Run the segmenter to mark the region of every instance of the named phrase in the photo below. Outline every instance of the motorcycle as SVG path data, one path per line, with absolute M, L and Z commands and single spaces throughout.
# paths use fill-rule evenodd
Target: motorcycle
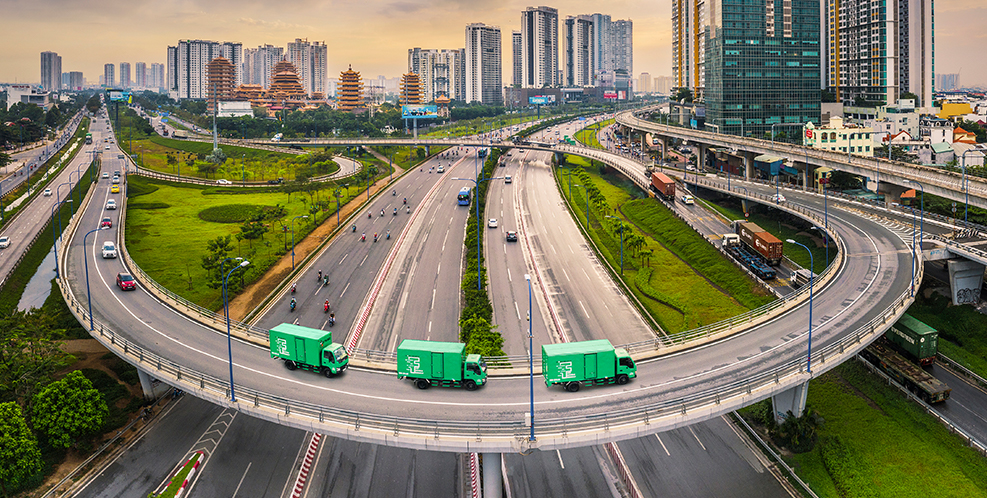
M 390 233 L 388 230 L 386 234 L 386 239 L 390 240 Z
M 290 311 L 292 312 L 295 310 L 296 306 L 296 301 L 293 297 L 290 302 Z
M 407 202 L 407 198 L 404 198 L 403 200 L 403 204 L 405 204 L 406 206 Z
M 410 214 L 410 207 L 409 205 L 406 209 L 406 213 L 409 214 Z
M 382 208 L 380 216 L 384 216 L 385 213 L 383 209 Z
M 324 303 L 324 313 L 328 313 L 330 308 L 330 304 L 328 300 Z
M 296 284 L 293 283 L 291 289 L 291 294 L 295 294 L 296 290 Z
M 335 321 L 334 313 L 330 313 L 328 323 L 330 327 L 334 325 Z
M 372 216 L 370 212 L 368 212 L 368 218 L 372 218 Z
M 395 207 L 393 210 L 393 215 L 397 215 L 397 210 Z
M 323 286 L 327 286 L 329 284 L 329 280 L 327 274 L 323 279 Z
M 361 238 L 361 242 L 365 242 L 366 238 L 366 234 L 364 233 L 363 233 Z
M 396 196 L 396 190 L 392 190 L 392 196 Z
M 352 232 L 354 232 L 355 233 L 357 228 L 355 224 L 352 227 Z
M 376 243 L 378 240 L 378 235 L 376 232 L 374 235 L 374 242 Z

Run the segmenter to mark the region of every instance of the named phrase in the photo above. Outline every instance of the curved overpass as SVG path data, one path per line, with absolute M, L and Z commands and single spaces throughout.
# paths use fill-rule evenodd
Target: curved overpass
M 354 368 L 335 380 L 300 371 L 289 372 L 262 347 L 240 340 L 231 343 L 237 402 L 230 400 L 226 340 L 213 318 L 168 306 L 155 294 L 144 289 L 125 294 L 113 287 L 115 272 L 122 271 L 129 260 L 99 260 L 97 247 L 113 232 L 101 232 L 84 247 L 78 227 L 96 227 L 108 187 L 101 182 L 88 194 L 95 199 L 75 220 L 64 241 L 62 293 L 81 322 L 89 324 L 84 259 L 89 263 L 95 337 L 119 355 L 155 377 L 178 386 L 195 395 L 279 423 L 361 441 L 419 449 L 450 451 L 516 451 L 532 446 L 542 449 L 574 447 L 642 436 L 708 419 L 799 385 L 848 358 L 876 338 L 902 314 L 910 302 L 910 251 L 902 240 L 880 224 L 848 212 L 829 213 L 830 227 L 841 242 L 845 257 L 813 299 L 812 373 L 806 372 L 808 305 L 803 298 L 776 305 L 773 314 L 754 314 L 664 340 L 632 345 L 635 356 L 641 359 L 638 379 L 625 386 L 613 386 L 570 393 L 537 382 L 534 387 L 536 443 L 526 441 L 525 413 L 528 405 L 527 375 L 498 376 L 476 393 L 452 389 L 418 390 L 386 369 L 387 352 L 354 351 L 354 360 L 385 359 L 384 369 Z M 591 156 L 628 172 L 632 177 L 643 178 L 643 166 L 606 152 L 578 147 L 562 147 L 565 152 Z M 791 211 L 818 220 L 822 200 L 810 194 L 791 193 Z M 772 189 L 749 184 L 747 196 L 764 203 Z M 240 326 L 241 333 L 263 336 L 263 332 Z M 447 145 L 488 145 L 471 142 L 442 141 Z M 698 340 L 707 340 L 702 347 L 686 347 Z M 709 180 L 708 188 L 723 188 Z

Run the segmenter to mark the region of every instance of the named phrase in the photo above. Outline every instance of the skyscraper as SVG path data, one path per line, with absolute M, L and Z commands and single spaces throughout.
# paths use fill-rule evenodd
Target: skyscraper
M 107 87 L 114 87 L 116 82 L 115 75 L 115 67 L 113 63 L 104 64 L 103 85 Z
M 540 6 L 538 7 L 528 7 L 522 14 L 522 87 L 530 88 L 559 87 L 558 12 L 555 8 Z
M 46 51 L 41 53 L 41 85 L 45 91 L 56 91 L 60 89 L 61 85 L 61 77 L 62 73 L 61 64 L 61 58 L 56 52 Z
M 893 103 L 905 92 L 910 92 L 919 97 L 918 105 L 931 106 L 933 87 L 933 0 L 895 0 L 879 3 L 861 0 L 823 0 L 825 25 L 822 51 L 824 86 L 844 103 L 852 103 L 859 98 L 870 101 Z
M 408 50 L 408 71 L 421 76 L 422 96 L 423 102 L 431 102 L 443 95 L 454 100 L 465 100 L 465 72 L 466 68 L 465 49 L 428 49 L 414 48 Z
M 698 98 L 702 95 L 705 84 L 705 78 L 706 34 L 709 27 L 709 16 L 706 0 L 672 0 L 672 75 L 675 88 L 683 88 L 691 90 L 694 97 Z
M 132 87 L 131 70 L 131 66 L 129 62 L 120 63 L 119 79 L 120 85 L 123 88 L 128 88 Z
M 215 58 L 222 57 L 228 60 L 234 67 L 235 72 L 234 81 L 235 86 L 242 84 L 242 43 L 220 42 L 197 40 L 181 40 L 177 47 L 168 47 L 169 83 L 169 93 L 175 93 L 174 97 L 180 99 L 205 99 L 207 94 L 206 65 Z M 172 73 L 172 63 L 176 67 Z
M 705 79 L 706 123 L 721 133 L 762 136 L 775 123 L 820 123 L 819 83 L 820 79 L 819 56 L 819 0 L 779 0 L 775 3 L 750 5 L 746 0 L 710 0 L 712 16 L 710 22 L 709 44 L 706 48 Z
M 304 40 L 298 38 L 287 44 L 286 59 L 294 64 L 298 71 L 305 91 L 309 94 L 320 92 L 324 94 L 326 89 L 327 55 L 327 46 L 323 43 Z
M 644 93 L 650 93 L 654 91 L 652 88 L 652 79 L 649 73 L 645 72 L 642 72 L 639 77 L 638 82 L 637 92 Z
M 564 31 L 565 47 L 565 70 L 564 85 L 571 87 L 583 87 L 592 85 L 595 76 L 594 57 L 593 50 L 595 46 L 593 20 L 592 16 L 583 15 L 576 17 L 570 16 L 566 18 Z
M 593 37 L 594 43 L 593 55 L 594 59 L 593 65 L 595 70 L 594 79 L 594 85 L 598 84 L 599 76 L 603 73 L 611 73 L 613 70 L 613 56 L 611 31 L 612 25 L 611 16 L 598 13 L 592 14 L 594 35 Z
M 165 83 L 163 86 L 165 92 L 167 92 L 172 99 L 178 99 L 178 90 L 179 86 L 178 73 L 178 46 L 167 46 Z
M 84 84 L 84 80 L 83 73 L 78 71 L 73 71 L 68 73 L 69 75 L 69 81 L 68 90 L 78 91 L 83 89 Z
M 249 77 L 249 83 L 262 86 L 265 90 L 269 88 L 274 66 L 284 58 L 285 49 L 268 44 L 249 50 L 249 55 L 245 55 L 245 59 L 250 58 L 249 69 L 251 73 Z
M 148 87 L 148 75 L 146 63 L 142 62 L 137 62 L 135 65 L 135 72 L 134 76 L 135 86 L 142 89 Z
M 150 87 L 160 90 L 165 88 L 165 65 L 158 63 L 152 63 L 151 65 L 149 79 L 148 83 Z
M 630 20 L 618 20 L 612 22 L 611 35 L 611 44 L 613 48 L 614 71 L 623 71 L 629 78 L 633 73 L 633 22 Z
M 520 31 L 512 31 L 512 85 L 520 87 L 522 83 L 522 39 Z
M 465 58 L 466 62 L 466 102 L 478 102 L 490 105 L 503 103 L 502 80 L 501 37 L 500 27 L 478 23 L 474 23 L 466 26 Z

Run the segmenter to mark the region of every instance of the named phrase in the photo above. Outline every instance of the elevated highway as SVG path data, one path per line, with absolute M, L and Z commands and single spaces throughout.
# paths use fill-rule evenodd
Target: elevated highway
M 510 369 L 474 394 L 452 389 L 417 390 L 409 383 L 398 381 L 388 360 L 392 353 L 356 350 L 352 356 L 368 368 L 354 368 L 334 380 L 299 371 L 289 372 L 262 347 L 240 339 L 231 344 L 237 401 L 230 399 L 225 325 L 206 312 L 169 306 L 166 294 L 144 280 L 137 292 L 123 294 L 112 285 L 115 273 L 126 268 L 138 272 L 126 254 L 125 240 L 118 241 L 124 257 L 118 260 L 99 260 L 96 250 L 104 235 L 83 245 L 81 228 L 96 227 L 109 186 L 101 182 L 88 195 L 95 200 L 75 220 L 63 243 L 65 277 L 60 281 L 63 295 L 81 322 L 89 324 L 84 260 L 88 258 L 95 337 L 120 356 L 151 375 L 199 397 L 267 420 L 359 441 L 428 450 L 504 452 L 575 447 L 638 437 L 706 420 L 798 386 L 855 354 L 897 320 L 911 302 L 911 250 L 900 237 L 872 220 L 847 212 L 829 212 L 830 229 L 845 256 L 824 275 L 814 297 L 811 374 L 806 368 L 808 308 L 804 292 L 752 313 L 682 334 L 628 345 L 639 362 L 639 378 L 629 384 L 569 393 L 534 384 L 536 442 L 527 442 L 528 379 L 524 368 Z M 581 147 L 561 146 L 546 149 L 591 157 L 618 168 L 639 183 L 644 177 L 644 166 L 619 156 Z M 818 195 L 793 193 L 784 209 L 821 224 L 822 203 Z M 751 185 L 743 196 L 765 203 L 773 188 Z M 263 342 L 265 331 L 239 324 L 237 335 Z M 347 292 L 367 294 L 370 279 L 360 277 Z M 442 141 L 443 145 L 490 146 L 476 141 Z M 376 210 L 391 200 L 377 197 L 369 208 Z M 333 243 L 355 247 L 361 242 L 340 238 Z M 707 188 L 727 190 L 710 178 Z

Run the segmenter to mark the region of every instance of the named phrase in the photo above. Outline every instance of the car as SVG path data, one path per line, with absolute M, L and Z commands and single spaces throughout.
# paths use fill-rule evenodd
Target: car
M 114 242 L 109 241 L 104 241 L 102 248 L 102 257 L 105 259 L 111 259 L 117 257 L 117 253 Z
M 112 199 L 109 199 L 106 204 L 106 209 L 109 210 L 114 210 L 117 208 L 116 201 Z
M 107 172 L 103 172 L 101 176 L 102 179 L 106 179 L 109 178 L 109 173 Z
M 104 217 L 101 222 L 100 224 L 100 228 L 112 228 L 112 222 L 111 218 L 107 217 Z
M 786 199 L 784 195 L 779 193 L 780 194 L 775 194 L 771 196 L 771 201 L 778 203 L 786 202 Z
M 103 148 L 106 150 L 110 150 L 110 146 L 108 145 L 107 145 Z
M 505 178 L 505 184 L 511 184 L 512 182 L 512 178 L 510 175 L 506 175 Z
M 518 236 L 516 231 L 507 231 L 506 234 L 506 241 L 509 242 L 517 242 L 518 240 Z
M 230 185 L 233 183 L 229 180 L 225 179 L 219 179 L 215 182 L 218 184 L 223 185 Z
M 121 176 L 121 172 L 118 170 L 114 170 L 113 175 L 114 176 L 118 177 Z M 122 155 L 118 158 L 123 159 L 123 157 Z
M 11 242 L 9 237 L 7 236 L 2 236 L 4 237 L 0 237 L 0 249 L 3 249 L 9 247 L 10 243 Z
M 43 192 L 43 195 L 47 197 L 52 195 L 52 192 L 50 188 L 46 188 Z
M 490 218 L 488 221 L 488 227 L 491 228 L 497 228 L 498 224 L 497 219 L 493 218 Z
M 118 287 L 125 291 L 128 290 L 136 290 L 136 282 L 134 278 L 128 273 L 124 272 L 117 273 L 116 282 Z
M 686 194 L 682 196 L 682 202 L 687 205 L 693 205 L 694 203 L 694 197 L 688 194 Z
M 119 185 L 115 185 L 112 185 L 110 192 L 115 194 L 120 193 L 120 189 Z
M 121 181 L 119 176 L 114 176 L 112 180 L 112 183 L 115 184 L 119 184 L 120 182 Z
M 437 173 L 444 173 L 444 167 L 440 164 L 437 169 Z

